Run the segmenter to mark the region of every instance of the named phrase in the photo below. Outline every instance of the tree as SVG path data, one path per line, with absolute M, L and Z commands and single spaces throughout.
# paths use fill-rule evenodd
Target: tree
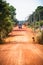
M 12 31 L 12 27 L 13 27 L 13 19 L 11 18 L 12 17 L 12 13 L 14 15 L 15 12 L 15 8 L 12 6 L 13 10 L 11 11 L 11 9 L 10 8 L 12 7 L 9 5 L 10 4 L 3 0 L 0 0 L 0 42 L 2 42 L 4 38 Z M 13 12 L 13 13 L 12 12 Z
M 43 6 L 38 6 L 36 10 L 35 11 L 39 18 L 39 20 L 43 20 Z
M 29 16 L 27 20 L 30 24 L 31 26 L 32 22 L 34 22 L 32 23 L 39 21 L 37 22 L 41 22 L 42 19 L 43 21 L 43 6 L 38 6 L 34 12 Z
M 17 10 L 12 6 L 9 6 L 9 9 L 12 20 L 14 21 L 14 16 L 16 15 L 15 11 Z

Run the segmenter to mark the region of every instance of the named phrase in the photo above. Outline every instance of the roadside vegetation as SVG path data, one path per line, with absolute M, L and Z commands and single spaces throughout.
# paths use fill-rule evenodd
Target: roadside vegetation
M 38 6 L 34 12 L 29 16 L 26 22 L 28 22 L 28 26 L 32 28 L 35 34 L 36 31 L 36 38 L 35 36 L 36 42 L 37 42 L 41 44 L 43 44 L 43 6 Z
M 0 0 L 0 43 L 3 43 L 5 37 L 6 38 L 7 37 L 10 32 L 11 32 L 13 27 L 15 23 L 16 17 L 15 19 L 16 12 L 15 14 L 16 9 L 11 5 L 4 0 Z
M 43 31 L 39 32 L 36 34 L 36 42 L 40 44 L 43 44 Z
M 3 43 L 4 41 L 4 40 L 12 30 L 14 25 L 15 26 L 16 26 L 18 22 L 18 21 L 15 16 L 16 16 L 16 8 L 11 5 L 4 0 L 0 0 L 0 43 Z M 35 33 L 36 30 L 37 34 L 36 32 L 36 38 L 37 42 L 41 44 L 42 43 L 43 45 L 43 6 L 38 6 L 34 12 L 30 15 L 24 24 L 25 25 L 27 26 L 28 23 L 28 27 L 31 27 Z

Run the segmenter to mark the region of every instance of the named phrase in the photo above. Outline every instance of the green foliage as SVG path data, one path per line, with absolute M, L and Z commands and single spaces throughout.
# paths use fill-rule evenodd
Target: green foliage
M 4 39 L 12 30 L 13 24 L 14 24 L 13 19 L 14 18 L 10 18 L 13 16 L 14 17 L 15 10 L 16 10 L 13 6 L 9 6 L 9 3 L 5 3 L 7 2 L 3 0 L 0 0 L 0 44 Z
M 16 10 L 13 6 L 9 6 L 10 15 L 12 20 L 14 21 L 15 18 L 13 17 L 17 14 L 15 12 Z
M 9 16 L 10 11 L 8 9 L 9 5 L 10 4 L 6 3 L 7 2 L 2 0 L 0 3 L 0 14 L 1 12 L 0 16 L 0 20 L 4 19 L 5 17 Z
M 41 21 L 40 24 L 40 26 L 43 26 L 43 21 Z
M 13 22 L 11 18 L 10 17 L 6 17 L 4 20 L 7 22 L 3 23 L 6 25 L 4 27 L 7 32 L 7 35 L 10 31 L 11 32 L 13 26 Z
M 38 43 L 41 44 L 43 44 L 43 31 L 41 31 L 40 34 L 38 32 L 37 38 L 36 38 Z
M 34 12 L 29 16 L 27 21 L 31 24 L 33 22 L 39 21 L 43 20 L 43 6 L 38 6 Z

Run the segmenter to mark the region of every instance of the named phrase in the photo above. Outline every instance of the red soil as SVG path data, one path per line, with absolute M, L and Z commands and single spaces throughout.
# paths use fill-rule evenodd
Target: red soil
M 35 34 L 34 33 L 32 29 L 30 28 L 25 27 L 27 26 L 23 26 L 22 29 L 19 29 L 17 25 L 17 27 L 14 27 L 12 32 L 9 34 L 11 36 L 6 39 L 6 43 L 2 45 L 1 43 L 0 46 L 0 65 L 43 65 L 43 45 L 37 44 L 36 42 L 36 45 L 34 41 L 33 43 L 32 36 L 33 38 Z

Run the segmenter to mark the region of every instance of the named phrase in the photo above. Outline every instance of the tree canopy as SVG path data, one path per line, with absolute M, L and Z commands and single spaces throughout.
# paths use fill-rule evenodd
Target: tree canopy
M 16 9 L 14 7 L 9 5 L 10 4 L 3 0 L 0 0 L 0 41 L 2 41 L 4 37 L 5 38 L 9 33 L 10 32 L 11 32 L 13 26 L 14 20 L 14 16 L 17 14 L 15 13 Z
M 28 21 L 32 22 L 35 21 L 43 20 L 43 6 L 38 6 L 34 12 L 28 17 Z

